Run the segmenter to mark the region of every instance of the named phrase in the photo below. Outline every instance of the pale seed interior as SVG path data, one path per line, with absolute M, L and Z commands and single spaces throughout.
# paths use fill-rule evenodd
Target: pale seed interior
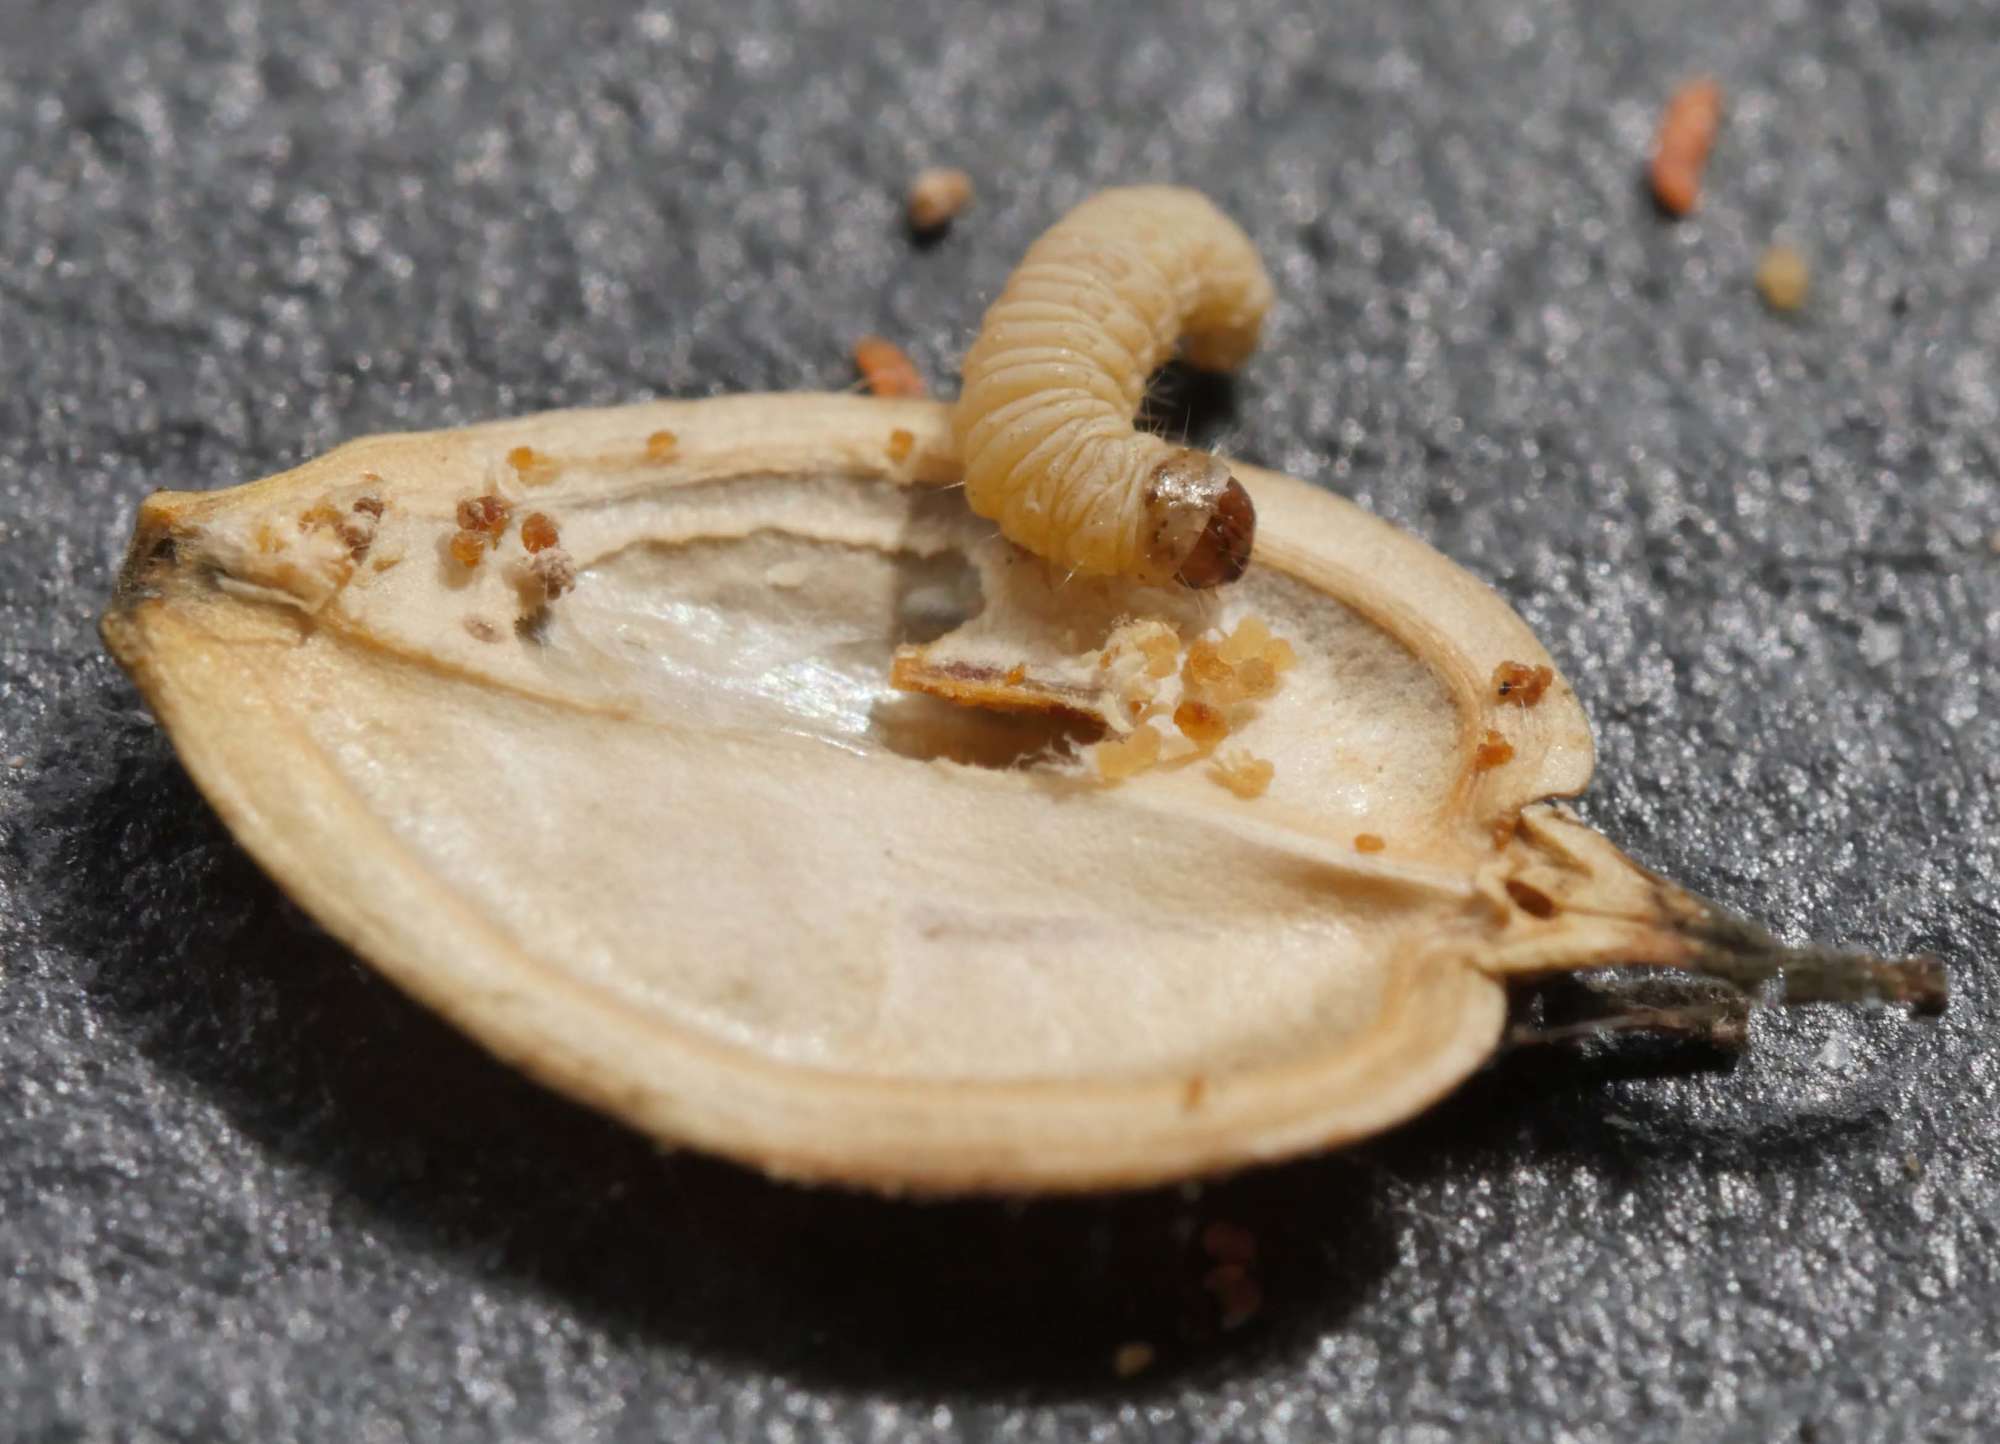
M 442 586 L 444 563 L 416 544 L 393 570 L 361 572 L 269 673 L 265 704 L 291 713 L 422 865 L 538 956 L 624 1005 L 774 1059 L 876 1077 L 1009 1080 L 1189 1076 L 1325 1053 L 1370 1027 L 1405 933 L 1435 925 L 1436 888 L 1465 889 L 1353 853 L 1356 831 L 1385 836 L 1407 856 L 1440 827 L 1457 768 L 1454 707 L 1423 661 L 1335 599 L 1267 568 L 1218 599 L 1056 577 L 998 541 L 956 498 L 882 482 L 808 476 L 625 492 L 561 516 L 579 582 L 536 626 L 516 629 L 499 572 Z M 1167 616 L 1189 636 L 1253 612 L 1299 643 L 1299 663 L 1235 736 L 1277 769 L 1267 796 L 1238 802 L 1191 766 L 1168 766 L 1108 788 L 1074 757 L 1078 728 L 1060 718 L 980 711 L 892 690 L 891 653 L 971 618 L 984 642 L 1043 659 L 1087 652 L 1131 614 Z

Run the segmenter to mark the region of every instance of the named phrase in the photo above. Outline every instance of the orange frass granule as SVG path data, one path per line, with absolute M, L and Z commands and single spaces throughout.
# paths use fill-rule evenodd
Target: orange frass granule
M 853 352 L 854 360 L 870 392 L 877 397 L 922 398 L 928 393 L 923 378 L 910 358 L 892 342 L 877 336 L 866 336 L 856 343 Z

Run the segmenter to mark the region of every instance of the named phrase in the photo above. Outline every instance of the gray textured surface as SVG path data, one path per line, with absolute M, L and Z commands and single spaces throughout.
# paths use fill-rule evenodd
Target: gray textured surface
M 0 757 L 0 1086 L 0 1436 L 28 1439 L 1244 1439 L 1977 1438 L 2000 1426 L 2000 1138 L 1993 1054 L 2000 646 L 2000 101 L 1993 9 L 1952 3 L 1385 6 L 1185 5 L 1138 24 L 1051 2 L 973 14 L 882 8 L 466 4 L 164 5 L 11 5 L 0 81 Z M 1233 391 L 1198 396 L 1197 435 L 1355 495 L 1499 584 L 1558 652 L 1598 726 L 1603 758 L 1588 810 L 1637 855 L 1798 937 L 1941 951 L 1955 968 L 1956 1002 L 1935 1027 L 1866 1011 L 1766 1017 L 1733 1071 L 1646 1046 L 1499 1066 L 1426 1120 L 1356 1153 L 1181 1196 L 1031 1207 L 910 1208 L 775 1189 L 717 1164 L 673 1159 L 510 1078 L 323 940 L 230 845 L 95 642 L 93 621 L 142 494 L 254 478 L 355 434 L 577 403 L 847 383 L 846 346 L 864 328 L 899 336 L 944 379 L 989 293 L 1036 230 L 1097 184 L 1145 177 L 1198 184 L 1246 222 L 1282 286 L 1269 345 Z M 1663 224 L 1636 175 L 1663 87 L 1697 66 L 1718 71 L 1733 101 L 1699 221 Z M 1184 1229 L 1219 1216 L 1260 1229 L 1272 1297 L 1256 1326 L 1224 1337 L 1199 1327 Z M 900 184 L 932 157 L 975 172 L 980 208 L 940 245 L 915 250 L 895 225 Z M 1778 229 L 1814 253 L 1819 291 L 1796 321 L 1761 312 L 1746 275 Z M 1113 1344 L 1155 1338 L 1162 1364 L 1132 1388 L 1108 1380 Z

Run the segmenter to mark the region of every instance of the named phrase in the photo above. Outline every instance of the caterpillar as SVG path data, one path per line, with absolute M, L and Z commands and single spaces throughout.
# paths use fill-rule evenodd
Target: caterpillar
M 1192 190 L 1161 186 L 1111 189 L 1080 204 L 1033 244 L 988 311 L 964 362 L 953 424 L 969 506 L 1026 549 L 1079 572 L 1203 588 L 1234 581 L 1249 565 L 1256 515 L 1248 494 L 1220 459 L 1133 429 L 1149 376 L 1181 345 L 1183 358 L 1201 369 L 1232 370 L 1252 352 L 1274 291 L 1247 235 L 1204 197 Z

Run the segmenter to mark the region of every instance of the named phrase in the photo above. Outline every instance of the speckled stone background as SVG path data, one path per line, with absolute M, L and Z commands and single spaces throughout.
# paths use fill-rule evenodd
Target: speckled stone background
M 698 4 L 15 2 L 0 49 L 0 1437 L 25 1440 L 1744 1439 L 1989 1439 L 2000 1426 L 2000 1075 L 1995 1071 L 2000 619 L 2000 11 L 1961 3 L 1186 4 L 1160 7 Z M 1580 689 L 1603 746 L 1589 814 L 1638 856 L 1799 938 L 1942 953 L 1957 996 L 1934 1026 L 1886 1010 L 1765 1014 L 1736 1066 L 1639 1041 L 1501 1063 L 1425 1120 L 1354 1152 L 1209 1189 L 1060 1205 L 912 1207 L 777 1188 L 717 1163 L 671 1157 L 510 1077 L 321 937 L 232 846 L 97 643 L 93 626 L 142 495 L 253 479 L 359 433 L 662 395 L 844 385 L 857 332 L 897 335 L 941 383 L 1014 257 L 1062 209 L 1104 182 L 1185 180 L 1244 220 L 1281 284 L 1268 345 L 1235 386 L 1182 388 L 1175 403 L 1198 437 L 1353 495 L 1493 581 L 1544 635 Z M 1732 97 L 1699 220 L 1664 223 L 1637 171 L 1668 84 L 1706 67 Z M 1268 1298 L 1253 1325 L 1222 1334 L 1204 1311 L 1191 1229 L 1221 1217 L 1258 1231 Z M 898 229 L 901 184 L 929 159 L 972 170 L 980 204 L 942 243 L 918 249 Z M 1778 234 L 1812 254 L 1816 293 L 1796 319 L 1761 310 L 1748 275 Z M 1159 1362 L 1132 1385 L 1112 1379 L 1113 1348 L 1151 1339 Z

